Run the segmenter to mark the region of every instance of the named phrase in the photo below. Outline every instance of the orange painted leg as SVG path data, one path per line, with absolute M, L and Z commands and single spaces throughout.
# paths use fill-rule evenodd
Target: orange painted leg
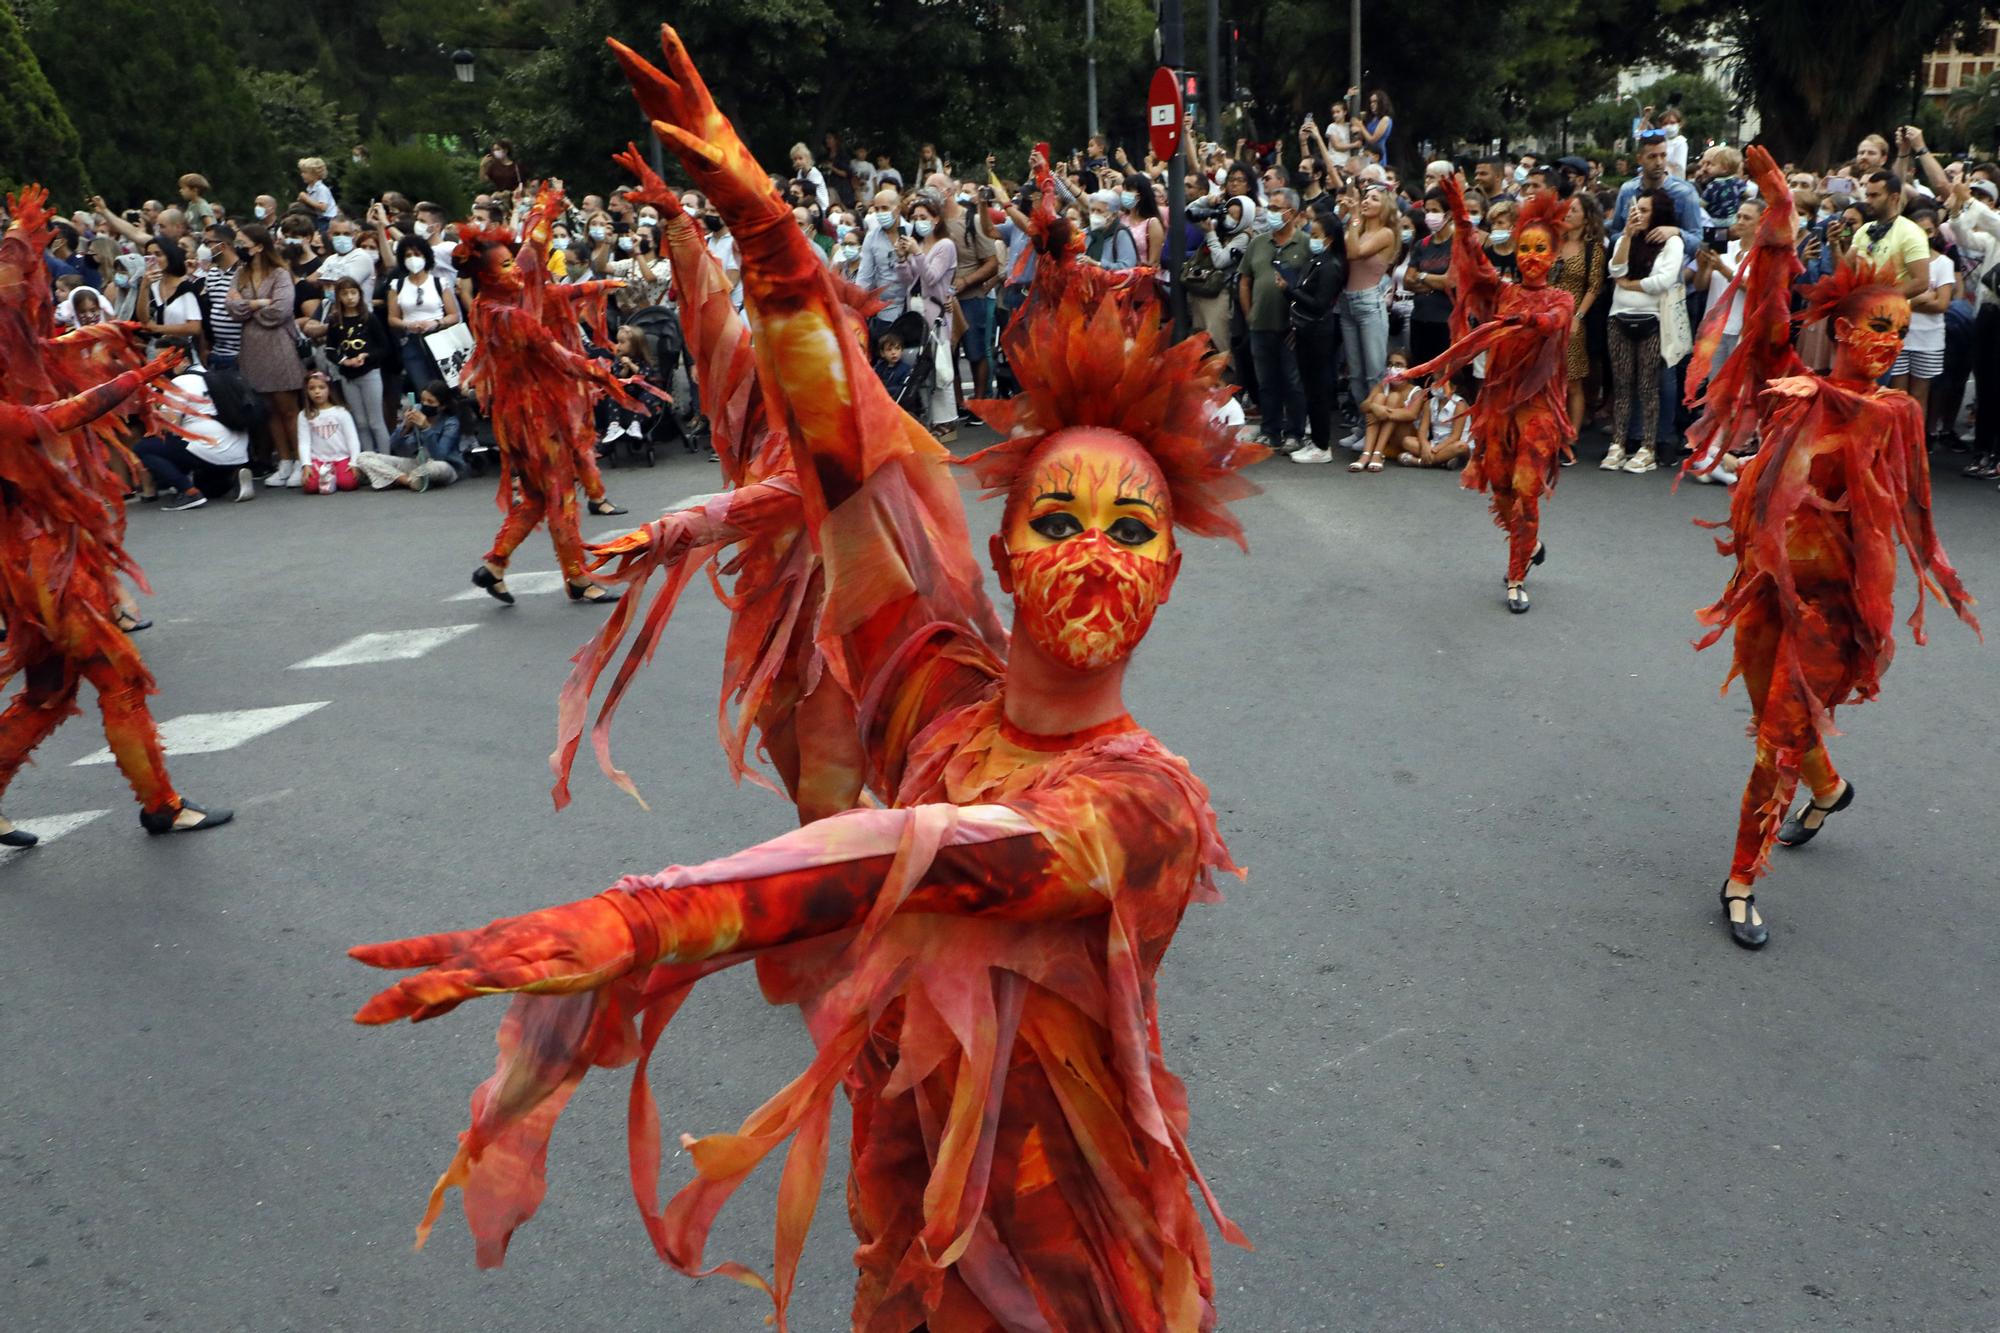
M 1799 774 L 1797 767 L 1781 763 L 1781 753 L 1760 741 L 1757 747 L 1756 762 L 1742 798 L 1735 848 L 1731 866 L 1731 879 L 1739 883 L 1753 884 L 1768 867 L 1769 852 L 1795 792 Z
M 64 658 L 52 654 L 24 668 L 24 688 L 0 716 L 0 797 L 4 795 L 14 777 L 35 749 L 67 719 L 78 711 L 76 704 L 79 677 Z
M 1801 776 L 1817 802 L 1823 805 L 1829 804 L 1837 796 L 1842 780 L 1834 766 L 1827 749 L 1822 745 L 1813 747 L 1801 758 L 1800 769 Z
M 516 549 L 543 519 L 546 506 L 545 497 L 517 482 L 518 490 L 491 549 L 484 558 L 489 563 L 504 570 Z
M 97 690 L 109 748 L 145 812 L 178 809 L 181 799 L 168 776 L 163 748 L 147 702 L 145 686 L 127 681 L 106 658 L 99 657 L 83 665 L 82 672 Z
M 587 582 L 586 561 L 580 529 L 580 508 L 574 489 L 553 498 L 545 513 L 560 569 L 573 586 Z M 602 497 L 602 481 L 597 480 L 597 497 Z M 593 464 L 591 476 L 597 475 Z
M 593 438 L 587 436 L 584 444 L 576 451 L 577 457 L 579 478 L 586 497 L 592 504 L 601 501 L 606 497 L 606 489 L 601 473 Z

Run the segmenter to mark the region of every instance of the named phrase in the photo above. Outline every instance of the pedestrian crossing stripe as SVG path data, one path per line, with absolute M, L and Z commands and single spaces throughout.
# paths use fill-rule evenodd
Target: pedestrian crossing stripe
M 517 596 L 554 593 L 562 588 L 565 580 L 560 571 L 528 571 L 517 573 L 509 573 L 505 580 L 508 590 Z M 490 594 L 482 588 L 474 587 L 453 595 L 446 600 L 453 602 L 482 601 L 489 599 Z
M 479 627 L 475 623 L 421 629 L 364 633 L 332 649 L 292 664 L 288 669 L 295 670 L 324 668 L 417 659 Z
M 52 842 L 106 815 L 108 811 L 100 809 L 15 821 L 15 828 L 36 835 L 43 844 Z M 0 864 L 31 849 L 0 847 Z
M 165 753 L 170 756 L 201 754 L 230 750 L 300 719 L 326 706 L 331 700 L 271 707 L 207 713 L 193 713 L 166 720 L 158 726 Z M 76 761 L 72 766 L 111 764 L 114 758 L 107 747 Z

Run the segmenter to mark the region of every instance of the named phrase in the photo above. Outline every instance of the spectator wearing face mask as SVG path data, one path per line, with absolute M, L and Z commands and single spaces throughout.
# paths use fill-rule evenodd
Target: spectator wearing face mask
M 971 184 L 960 184 L 954 192 L 950 177 L 940 174 L 933 178 L 941 187 L 944 226 L 955 247 L 954 298 L 963 329 L 957 344 L 971 370 L 971 382 L 958 384 L 958 405 L 963 416 L 966 396 L 986 397 L 990 392 L 989 376 L 996 303 L 994 293 L 1000 281 L 1001 244 L 994 231 L 985 205 Z
M 1364 402 L 1385 373 L 1388 337 L 1388 318 L 1383 291 L 1387 271 L 1399 251 L 1401 238 L 1388 191 L 1379 187 L 1364 187 L 1352 198 L 1350 220 L 1345 239 L 1347 263 L 1346 286 L 1341 305 L 1341 333 L 1352 403 Z M 1343 442 L 1347 448 L 1358 448 L 1364 439 L 1358 427 Z
M 1125 226 L 1132 234 L 1141 265 L 1158 268 L 1164 251 L 1165 235 L 1161 210 L 1158 206 L 1151 178 L 1141 173 L 1131 173 L 1123 179 L 1120 194 L 1120 206 Z
M 493 140 L 488 151 L 480 160 L 480 177 L 495 190 L 509 194 L 523 186 L 525 179 L 511 140 L 501 137 Z
M 1205 332 L 1227 363 L 1231 344 L 1231 314 L 1242 259 L 1248 247 L 1258 208 L 1248 196 L 1238 196 L 1200 221 L 1203 240 L 1201 255 L 1207 260 L 1207 275 L 1199 274 L 1187 289 L 1190 309 L 1197 327 Z
M 1659 129 L 1665 138 L 1667 149 L 1667 169 L 1670 175 L 1677 179 L 1685 179 L 1687 175 L 1688 144 L 1683 132 L 1683 115 L 1677 106 L 1669 106 L 1659 117 Z
M 328 225 L 327 242 L 330 252 L 320 263 L 315 275 L 324 287 L 345 278 L 355 281 L 361 289 L 364 304 L 372 303 L 378 276 L 377 256 L 374 249 L 360 246 L 361 234 L 352 219 L 341 217 L 334 220 Z
M 251 223 L 238 232 L 237 245 L 241 261 L 226 299 L 227 311 L 242 324 L 238 367 L 246 384 L 261 396 L 266 408 L 266 440 L 278 465 L 267 485 L 301 485 L 304 477 L 298 468 L 295 428 L 304 373 L 296 347 L 295 283 L 267 228 Z
M 419 493 L 453 484 L 468 472 L 462 444 L 464 430 L 457 396 L 442 379 L 427 382 L 417 395 L 416 406 L 403 414 L 391 439 L 389 454 L 363 450 L 355 463 L 374 491 L 398 486 Z
M 237 233 L 229 224 L 218 224 L 207 233 L 206 245 L 197 248 L 197 260 L 206 266 L 199 275 L 203 288 L 204 314 L 204 360 L 210 370 L 233 371 L 240 354 L 242 323 L 229 309 L 227 300 L 240 264 L 236 249 Z
M 901 235 L 900 198 L 894 189 L 878 190 L 870 202 L 864 217 L 860 259 L 855 279 L 860 288 L 875 293 L 884 306 L 871 322 L 871 330 L 878 335 L 903 314 L 907 307 L 909 286 L 899 274 L 894 242 Z
M 1277 452 L 1289 453 L 1302 447 L 1308 427 L 1304 388 L 1297 361 L 1287 344 L 1291 329 L 1289 290 L 1307 270 L 1312 256 L 1307 233 L 1301 225 L 1298 195 L 1286 186 L 1269 197 L 1261 231 L 1246 247 L 1237 287 L 1237 302 L 1248 326 L 1250 352 L 1254 362 L 1264 444 Z
M 193 347 L 201 328 L 202 313 L 200 288 L 187 277 L 186 262 L 180 247 L 156 237 L 147 241 L 143 257 L 143 275 L 134 317 L 152 340 L 155 351 L 163 346 Z
M 1442 191 L 1433 188 L 1425 196 L 1421 230 L 1416 240 L 1404 280 L 1413 295 L 1408 334 L 1409 358 L 1417 364 L 1425 364 L 1443 353 L 1451 342 L 1449 326 L 1455 283 L 1450 270 L 1454 223 Z
M 1607 270 L 1615 282 L 1611 303 L 1610 339 L 1613 399 L 1611 445 L 1600 468 L 1641 474 L 1656 468 L 1662 409 L 1657 389 L 1660 367 L 1679 359 L 1665 341 L 1671 330 L 1661 318 L 1667 302 L 1680 292 L 1683 252 L 1678 229 L 1667 228 L 1664 242 L 1651 239 L 1663 230 L 1653 225 L 1653 211 L 1668 196 L 1656 190 L 1641 192 L 1632 199 Z M 1639 447 L 1628 455 L 1624 447 L 1635 400 L 1641 412 Z
M 956 248 L 942 224 L 942 205 L 921 194 L 910 208 L 911 235 L 897 237 L 894 242 L 899 262 L 899 276 L 910 288 L 912 306 L 920 304 L 933 346 L 927 407 L 927 423 L 941 443 L 955 440 L 959 412 L 954 395 L 951 321 L 955 306 L 952 276 L 957 266 Z
M 1311 443 L 1291 453 L 1293 463 L 1329 463 L 1334 458 L 1330 448 L 1338 437 L 1337 401 L 1339 374 L 1339 304 L 1345 284 L 1344 230 L 1338 218 L 1328 218 L 1300 211 L 1307 231 L 1308 260 L 1295 280 L 1287 277 L 1281 264 L 1279 274 L 1290 300 L 1288 313 L 1294 352 L 1305 400 Z
M 1120 195 L 1113 191 L 1097 191 L 1088 197 L 1088 233 L 1084 254 L 1085 260 L 1104 268 L 1121 271 L 1135 267 L 1139 261 L 1137 249 L 1130 230 L 1123 225 Z
M 387 295 L 390 329 L 399 342 L 399 353 L 405 385 L 423 385 L 439 378 L 434 359 L 424 341 L 426 335 L 458 323 L 461 317 L 456 293 L 432 268 L 432 252 L 428 242 L 417 237 L 406 237 L 397 245 L 397 258 L 402 271 L 390 279 Z
M 449 219 L 442 206 L 430 201 L 419 201 L 413 208 L 411 229 L 414 236 L 424 242 L 429 256 L 429 270 L 447 286 L 455 286 L 457 278 L 453 256 L 455 241 L 448 235 Z M 402 250 L 399 242 L 398 253 Z

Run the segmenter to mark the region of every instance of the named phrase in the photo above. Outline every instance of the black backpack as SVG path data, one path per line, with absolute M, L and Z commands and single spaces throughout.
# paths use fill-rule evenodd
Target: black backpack
M 215 409 L 215 419 L 225 427 L 233 431 L 253 432 L 263 425 L 268 415 L 268 410 L 261 396 L 250 388 L 240 371 L 232 366 L 207 369 L 202 375 Z

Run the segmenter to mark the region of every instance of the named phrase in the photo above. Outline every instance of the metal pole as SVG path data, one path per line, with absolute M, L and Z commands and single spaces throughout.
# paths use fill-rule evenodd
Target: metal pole
M 1207 92 L 1208 134 L 1219 143 L 1224 137 L 1221 108 L 1223 103 L 1220 85 L 1222 76 L 1219 0 L 1207 0 Z
M 1185 215 L 1186 195 L 1185 174 L 1177 163 L 1170 163 L 1167 170 L 1168 210 L 1165 251 L 1168 268 L 1170 301 L 1174 340 L 1186 337 L 1188 327 L 1186 297 L 1180 278 L 1186 252 Z M 1161 0 L 1160 17 L 1163 64 L 1178 72 L 1185 64 L 1185 38 L 1182 0 Z
M 1086 49 L 1087 55 L 1086 74 L 1087 96 L 1087 132 L 1093 136 L 1100 133 L 1095 45 L 1096 39 L 1095 0 L 1086 0 Z
M 1359 117 L 1366 113 L 1366 94 L 1361 88 L 1363 80 L 1361 24 L 1361 0 L 1350 0 L 1350 48 L 1351 86 L 1355 88 L 1358 105 L 1350 109 L 1350 114 Z

